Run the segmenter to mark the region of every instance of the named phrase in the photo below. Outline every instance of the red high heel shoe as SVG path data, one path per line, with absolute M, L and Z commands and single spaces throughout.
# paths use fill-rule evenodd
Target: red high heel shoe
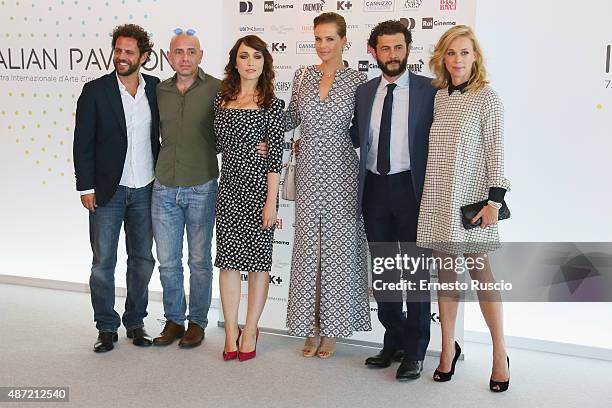
M 223 351 L 223 359 L 224 361 L 228 361 L 233 360 L 237 358 L 239 353 L 238 354 L 239 341 L 241 334 L 241 330 L 242 329 L 238 328 L 239 333 L 236 341 L 236 345 L 237 349 L 234 351 L 228 351 L 230 352 Z
M 256 357 L 256 351 L 257 343 L 259 335 L 259 331 L 257 328 L 256 336 L 256 340 L 255 347 L 253 351 L 246 352 L 242 352 L 238 351 L 238 357 L 239 361 L 246 361 Z

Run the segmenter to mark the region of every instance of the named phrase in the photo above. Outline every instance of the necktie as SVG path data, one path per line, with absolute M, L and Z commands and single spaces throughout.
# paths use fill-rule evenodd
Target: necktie
M 387 92 L 384 100 L 379 133 L 377 159 L 377 169 L 380 175 L 387 175 L 390 170 L 390 149 L 391 127 L 393 100 L 393 91 L 397 85 L 393 83 L 387 84 Z

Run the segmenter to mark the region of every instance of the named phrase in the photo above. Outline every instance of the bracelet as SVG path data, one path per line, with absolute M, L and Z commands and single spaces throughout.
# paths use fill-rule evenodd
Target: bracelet
M 500 210 L 502 206 L 502 203 L 495 202 L 491 200 L 488 200 L 488 205 L 489 205 L 496 209 L 496 210 Z

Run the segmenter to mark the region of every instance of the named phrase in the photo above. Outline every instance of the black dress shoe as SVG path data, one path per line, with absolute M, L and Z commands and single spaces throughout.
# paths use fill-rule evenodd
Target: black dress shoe
M 377 355 L 372 357 L 368 357 L 365 362 L 365 365 L 378 368 L 385 368 L 390 366 L 393 361 L 398 362 L 402 361 L 403 353 L 404 351 L 390 348 L 383 348 Z
M 417 361 L 404 359 L 400 365 L 397 371 L 396 375 L 396 379 L 400 381 L 406 381 L 415 379 L 419 378 L 421 373 L 423 369 L 423 361 Z
M 137 329 L 127 330 L 127 336 L 129 339 L 133 339 L 133 343 L 134 345 L 143 347 L 150 346 L 153 344 L 152 338 L 149 336 L 144 328 L 135 328 Z
M 113 349 L 114 345 L 113 343 L 118 341 L 118 334 L 115 332 L 104 332 L 100 331 L 96 342 L 94 346 L 94 352 L 107 352 Z

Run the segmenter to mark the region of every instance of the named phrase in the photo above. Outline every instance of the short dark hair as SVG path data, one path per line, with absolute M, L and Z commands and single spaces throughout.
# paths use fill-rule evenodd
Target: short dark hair
M 124 24 L 114 28 L 112 35 L 112 47 L 114 48 L 119 37 L 126 37 L 135 39 L 137 42 L 140 54 L 148 53 L 147 60 L 143 63 L 143 67 L 150 60 L 150 56 L 153 49 L 153 45 L 147 32 L 141 27 L 135 24 Z
M 405 40 L 408 47 L 412 42 L 412 35 L 410 31 L 406 26 L 399 21 L 395 20 L 387 20 L 376 25 L 372 30 L 370 36 L 368 40 L 368 45 L 372 48 L 376 48 L 379 37 L 383 35 L 404 34 Z
M 313 23 L 315 29 L 319 24 L 332 23 L 337 26 L 337 31 L 338 35 L 342 38 L 346 36 L 347 30 L 347 25 L 344 17 L 337 13 L 331 12 L 327 12 L 321 14 L 314 18 Z

